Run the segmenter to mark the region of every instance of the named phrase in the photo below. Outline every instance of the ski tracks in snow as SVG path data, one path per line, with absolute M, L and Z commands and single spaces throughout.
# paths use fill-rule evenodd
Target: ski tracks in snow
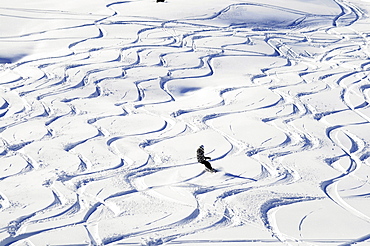
M 0 41 L 52 41 L 59 33 L 82 32 L 92 35 L 71 40 L 65 53 L 50 56 L 32 57 L 2 67 L 0 82 L 0 159 L 0 245 L 162 245 L 217 243 L 224 245 L 267 244 L 306 245 L 349 244 L 368 240 L 370 217 L 367 211 L 369 192 L 369 121 L 369 43 L 367 22 L 362 11 L 349 2 L 335 1 L 340 8 L 339 15 L 314 15 L 299 11 L 270 5 L 241 3 L 228 6 L 212 16 L 171 19 L 126 15 L 125 9 L 135 7 L 135 1 L 121 1 L 105 5 L 111 15 L 89 15 L 83 24 L 1 38 Z M 268 9 L 288 15 L 286 19 L 266 24 L 245 22 L 244 12 L 256 8 Z M 196 164 L 195 151 L 199 144 L 204 144 L 213 160 L 212 165 L 221 170 L 214 174 L 204 172 L 201 164 Z M 348 235 L 338 235 L 335 224 L 346 226 L 331 210 L 342 209 L 350 223 L 359 223 L 364 229 L 354 232 L 348 227 Z M 326 234 L 317 233 L 314 228 L 321 223 L 327 223 Z M 76 13 L 62 12 L 65 18 L 72 18 Z

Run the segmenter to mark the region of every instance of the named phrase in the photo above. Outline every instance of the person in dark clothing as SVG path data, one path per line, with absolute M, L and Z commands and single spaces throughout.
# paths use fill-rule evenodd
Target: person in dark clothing
M 215 171 L 214 170 L 211 165 L 207 160 L 208 160 L 212 159 L 209 157 L 205 157 L 204 154 L 204 145 L 201 145 L 197 150 L 197 158 L 198 162 L 204 165 L 205 165 L 206 168 L 211 171 Z

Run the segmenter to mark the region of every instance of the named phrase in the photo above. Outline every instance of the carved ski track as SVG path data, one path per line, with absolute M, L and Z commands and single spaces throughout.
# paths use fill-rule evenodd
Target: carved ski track
M 353 24 L 358 20 L 360 19 L 363 14 L 361 10 L 355 6 L 347 2 L 345 2 L 341 0 L 335 0 L 335 1 L 340 7 L 342 11 L 342 13 L 337 16 L 334 20 L 333 25 L 336 26 L 349 26 Z
M 339 182 L 349 177 L 353 177 L 362 181 L 355 173 L 360 170 L 365 159 L 364 157 L 368 147 L 366 142 L 358 136 L 352 134 L 346 130 L 346 127 L 353 125 L 366 125 L 369 123 L 369 119 L 367 115 L 363 114 L 360 110 L 368 107 L 368 101 L 367 97 L 364 93 L 364 89 L 367 88 L 368 79 L 366 74 L 363 72 L 367 71 L 366 62 L 361 64 L 361 70 L 359 71 L 345 73 L 337 79 L 337 84 L 342 87 L 341 98 L 343 102 L 346 106 L 348 111 L 354 113 L 364 120 L 363 121 L 331 126 L 327 128 L 327 136 L 332 142 L 343 150 L 345 156 L 349 156 L 351 164 L 346 171 L 339 170 L 343 173 L 336 178 L 322 182 L 321 187 L 328 197 L 344 209 L 363 220 L 368 221 L 369 217 L 348 204 L 344 198 L 340 194 L 338 187 Z M 356 43 L 354 45 L 344 46 L 339 46 L 326 53 L 325 58 L 326 61 L 330 61 L 336 59 L 335 55 L 329 56 L 330 52 L 335 52 L 350 57 L 350 54 L 362 50 L 361 46 Z M 342 5 L 343 16 L 354 14 L 357 20 L 359 19 L 362 13 L 355 9 L 346 5 Z M 343 145 L 339 139 L 335 139 L 333 135 L 343 133 L 350 141 L 352 146 L 348 147 Z M 352 102 L 350 96 L 352 93 L 357 93 L 361 99 L 358 101 Z M 360 33 L 355 34 L 362 40 L 364 36 Z M 339 157 L 332 161 L 335 162 L 342 158 Z M 362 238 L 357 240 L 360 242 L 365 239 Z M 368 40 L 363 40 L 367 44 Z M 357 242 L 355 239 L 352 243 Z
M 327 52 L 318 63 L 316 68 L 301 68 L 298 63 L 306 58 L 280 39 L 280 35 L 274 32 L 263 34 L 252 32 L 251 36 L 255 35 L 268 36 L 264 41 L 277 52 L 273 54 L 265 54 L 261 52 L 245 51 L 231 47 L 244 44 L 236 42 L 218 47 L 199 47 L 194 44 L 206 36 L 200 36 L 201 32 L 218 31 L 220 36 L 232 36 L 231 31 L 215 26 L 201 25 L 193 22 L 214 19 L 236 6 L 250 5 L 252 4 L 234 4 L 207 18 L 167 21 L 157 20 L 141 21 L 143 28 L 137 32 L 136 39 L 124 47 L 96 47 L 81 52 L 77 47 L 89 41 L 104 39 L 108 33 L 103 27 L 118 24 L 127 25 L 138 21 L 109 22 L 109 18 L 119 15 L 113 6 L 131 2 L 123 1 L 105 5 L 114 12 L 111 16 L 100 17 L 92 23 L 80 26 L 64 28 L 64 30 L 80 27 L 95 26 L 99 34 L 95 36 L 75 41 L 69 45 L 71 54 L 34 60 L 16 64 L 15 67 L 32 66 L 40 71 L 40 76 L 33 78 L 22 78 L 0 83 L 12 86 L 11 90 L 17 91 L 25 106 L 24 110 L 17 113 L 26 120 L 1 124 L 4 130 L 40 118 L 45 120 L 45 127 L 53 133 L 56 127 L 52 125 L 72 115 L 84 119 L 87 125 L 93 126 L 99 133 L 68 144 L 63 149 L 78 157 L 81 166 L 87 158 L 75 151 L 76 147 L 98 139 L 106 139 L 108 152 L 120 156 L 121 162 L 116 166 L 95 170 L 82 170 L 75 173 L 67 173 L 56 181 L 75 188 L 78 195 L 75 203 L 66 209 L 55 190 L 50 189 L 55 199 L 50 205 L 29 215 L 15 220 L 18 224 L 42 223 L 49 220 L 63 220 L 64 217 L 84 213 L 82 220 L 36 231 L 23 232 L 4 239 L 0 245 L 9 245 L 45 232 L 78 225 L 84 226 L 88 233 L 91 245 L 106 245 L 116 243 L 131 237 L 145 237 L 156 232 L 170 232 L 156 241 L 148 242 L 153 244 L 180 242 L 181 237 L 222 228 L 232 227 L 234 222 L 241 220 L 225 199 L 254 190 L 293 183 L 299 179 L 298 171 L 284 165 L 284 157 L 296 153 L 312 150 L 322 146 L 320 137 L 311 134 L 293 124 L 301 118 L 313 116 L 310 105 L 302 100 L 306 97 L 322 91 L 321 89 L 308 92 L 302 90 L 293 95 L 285 93 L 283 89 L 310 83 L 303 78 L 311 75 L 325 73 L 322 77 L 329 75 L 324 63 L 334 61 L 336 51 L 360 50 L 357 45 L 325 44 L 338 46 Z M 196 132 L 196 129 L 211 129 L 221 134 L 232 148 L 214 159 L 220 161 L 243 153 L 253 158 L 258 154 L 266 157 L 265 161 L 260 161 L 262 168 L 260 176 L 247 179 L 239 183 L 222 184 L 211 187 L 196 187 L 196 191 L 192 194 L 198 205 L 186 218 L 160 226 L 155 225 L 157 221 L 153 221 L 153 228 L 106 238 L 100 238 L 96 225 L 103 219 L 102 210 L 97 210 L 102 207 L 112 211 L 106 203 L 111 199 L 139 193 L 151 198 L 147 191 L 161 187 L 152 185 L 145 190 L 137 190 L 134 185 L 134 180 L 172 168 L 153 168 L 156 153 L 151 153 L 146 147 L 155 145 L 161 142 Z M 101 130 L 95 123 L 102 119 L 130 116 L 133 112 L 128 112 L 123 108 L 133 106 L 136 114 L 151 114 L 148 106 L 166 104 L 177 101 L 176 97 L 168 88 L 168 83 L 179 80 L 213 77 L 215 69 L 212 63 L 218 58 L 234 56 L 226 52 L 238 52 L 238 56 L 279 56 L 287 59 L 287 66 L 266 68 L 261 75 L 255 75 L 252 80 L 254 84 L 268 87 L 273 92 L 280 96 L 281 100 L 268 105 L 235 112 L 223 112 L 223 107 L 228 106 L 224 99 L 229 90 L 242 90 L 249 87 L 223 88 L 219 102 L 208 106 L 177 110 L 165 117 L 173 116 L 177 122 L 185 122 L 186 128 L 179 133 L 171 133 L 170 129 L 176 124 L 151 131 L 130 135 L 110 135 Z M 212 126 L 212 119 L 251 112 L 258 112 L 275 107 L 288 108 L 293 107 L 292 113 L 263 118 L 264 123 L 271 125 L 286 135 L 286 140 L 273 147 L 246 146 L 243 142 Z M 95 115 L 84 118 L 84 112 L 73 112 L 74 107 L 78 108 L 77 102 L 81 100 L 94 100 L 105 96 L 103 81 L 108 80 L 117 80 L 130 77 L 130 72 L 138 68 L 166 68 L 167 73 L 159 72 L 148 78 L 136 79 L 137 97 L 124 103 L 120 114 L 112 115 Z M 322 188 L 328 197 L 350 212 L 368 221 L 368 217 L 355 210 L 341 198 L 336 186 L 341 180 L 356 172 L 367 158 L 368 147 L 366 141 L 347 130 L 344 132 L 353 144 L 349 150 L 331 136 L 351 124 L 328 125 L 326 137 L 342 150 L 353 162 L 347 173 L 322 183 Z M 368 96 L 365 92 L 368 88 L 368 77 L 360 75 L 368 70 L 367 63 L 362 63 L 360 72 L 349 72 L 337 80 L 337 84 L 343 88 L 342 99 L 349 110 L 362 117 L 365 121 L 352 124 L 367 124 L 369 117 L 360 110 L 368 108 Z M 261 208 L 261 219 L 265 227 L 283 244 L 291 241 L 304 242 L 280 232 L 271 210 L 278 210 L 280 206 L 309 201 L 322 198 L 283 197 L 266 202 Z M 112 145 L 118 140 L 129 138 L 140 138 L 138 147 L 149 154 L 147 162 L 140 166 L 126 166 L 124 155 L 112 149 Z M 84 188 L 99 180 L 110 179 L 120 173 L 131 189 L 108 194 L 102 199 L 83 193 Z M 153 32 L 163 28 L 169 28 L 175 24 L 196 30 L 183 35 L 183 39 L 192 40 L 193 46 L 184 45 L 178 36 L 172 36 L 158 45 L 140 43 Z M 358 8 L 342 1 L 337 1 L 343 12 L 333 20 L 333 27 L 350 26 L 358 21 L 362 15 Z M 191 66 L 173 67 L 165 60 L 168 54 L 182 54 L 199 51 L 198 65 Z M 5 144 L 6 151 L 0 155 L 6 157 L 46 140 L 42 138 L 17 145 Z M 289 77 L 289 70 L 297 70 L 304 82 L 280 86 L 276 86 L 277 79 L 283 80 Z M 150 99 L 145 92 L 153 83 L 167 95 L 168 99 Z M 192 189 L 196 179 L 208 174 L 202 172 L 194 176 L 171 185 Z M 12 117 L 9 113 L 13 106 L 13 102 L 4 98 L 0 114 L 0 118 L 8 119 Z M 64 211 L 51 217 L 32 220 L 34 216 L 44 213 L 54 207 Z M 110 50 L 117 50 L 116 55 L 102 62 L 92 56 Z M 89 198 L 96 201 L 86 210 L 80 210 L 80 197 Z M 365 103 L 352 103 L 349 94 L 353 91 L 359 93 Z M 144 62 L 147 53 L 158 51 L 156 62 Z M 136 58 L 123 65 L 124 52 L 134 52 Z M 54 107 L 51 102 L 58 101 L 62 104 L 68 105 L 67 109 Z M 84 91 L 83 96 L 70 96 L 60 99 L 77 90 Z M 77 80 L 73 80 L 77 70 L 85 73 Z M 369 236 L 366 235 L 352 242 L 362 242 L 368 240 Z M 46 32 L 31 33 L 19 38 L 36 36 Z M 182 232 L 172 232 L 171 228 L 188 228 Z M 38 163 L 23 155 L 30 165 Z M 241 178 L 226 172 L 224 175 L 236 179 Z M 95 220 L 89 221 L 93 213 L 98 215 Z M 273 5 L 255 5 L 275 9 Z M 114 75 L 105 76 L 104 72 L 111 71 Z M 271 82 L 262 82 L 261 78 L 268 78 Z M 319 121 L 323 121 L 328 114 L 323 114 Z M 58 134 L 51 133 L 52 138 L 59 138 Z M 333 85 L 329 83 L 325 90 L 330 90 Z M 170 136 L 156 137 L 169 132 Z M 353 81 L 356 75 L 360 76 L 359 80 Z M 239 33 L 248 32 L 235 28 Z M 40 113 L 36 115 L 32 112 L 36 109 Z M 210 220 L 207 212 L 214 215 Z M 346 84 L 345 79 L 349 79 L 351 84 Z M 292 11 L 288 9 L 276 8 L 285 11 Z M 196 123 L 197 116 L 202 119 Z M 330 115 L 338 113 L 333 110 Z M 209 113 L 212 109 L 217 113 Z M 202 53 L 202 49 L 209 50 Z M 113 72 L 118 68 L 120 72 Z M 151 83 L 145 88 L 147 82 Z

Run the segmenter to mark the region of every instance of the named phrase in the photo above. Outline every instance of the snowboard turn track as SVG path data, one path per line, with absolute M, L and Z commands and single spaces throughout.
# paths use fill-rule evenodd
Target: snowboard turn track
M 28 20 L 60 21 L 52 28 L 41 26 L 18 35 L 0 36 L 0 44 L 17 43 L 21 46 L 64 45 L 63 52 L 48 52 L 40 54 L 19 54 L 1 59 L 0 84 L 0 245 L 307 245 L 346 245 L 370 241 L 369 183 L 370 165 L 370 82 L 370 30 L 367 15 L 359 6 L 347 1 L 328 1 L 335 11 L 310 13 L 300 9 L 278 5 L 241 1 L 229 5 L 217 4 L 210 6 L 206 15 L 199 10 L 193 10 L 183 1 L 158 4 L 133 0 L 107 3 L 98 11 L 90 13 L 39 8 L 0 7 L 3 16 Z M 218 173 L 205 172 L 203 165 L 196 163 L 195 150 L 203 143 Z M 128 14 L 144 5 L 152 10 L 150 17 Z M 168 10 L 175 4 L 184 9 L 184 17 Z M 271 14 L 260 19 L 250 18 L 261 12 Z

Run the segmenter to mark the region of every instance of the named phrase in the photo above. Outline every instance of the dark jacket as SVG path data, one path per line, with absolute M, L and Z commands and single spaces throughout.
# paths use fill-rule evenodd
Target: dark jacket
M 205 157 L 204 154 L 204 149 L 200 148 L 198 148 L 197 151 L 197 158 L 198 162 L 201 162 L 199 163 L 206 161 L 207 159 L 211 159 L 209 157 Z

